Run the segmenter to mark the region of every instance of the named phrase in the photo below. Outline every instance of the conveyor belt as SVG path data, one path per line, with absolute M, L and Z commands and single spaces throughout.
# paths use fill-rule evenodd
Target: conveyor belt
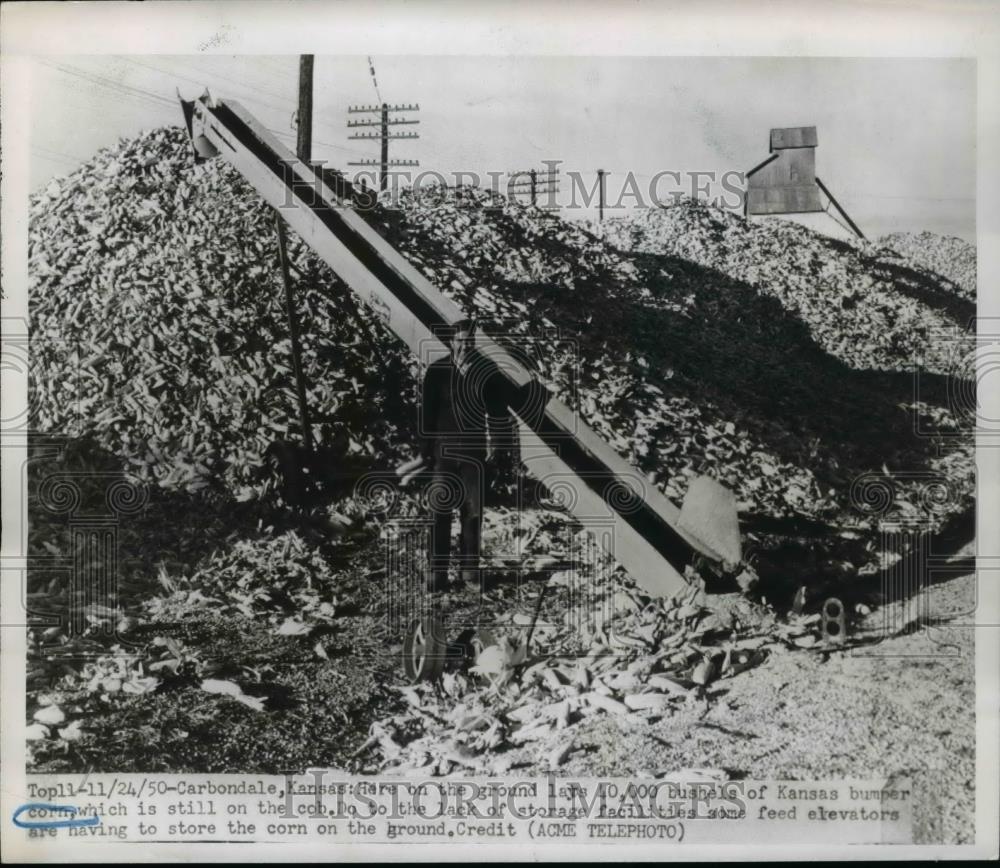
M 530 371 L 487 335 L 479 334 L 476 341 L 476 363 L 495 367 L 503 376 L 509 405 L 519 422 L 522 457 L 530 473 L 544 485 L 572 488 L 567 508 L 597 535 L 644 589 L 654 595 L 668 595 L 685 588 L 684 569 L 696 554 L 730 570 L 742 559 L 732 496 L 711 480 L 699 480 L 700 503 L 680 510 L 613 450 L 568 407 L 539 388 Z M 313 168 L 299 160 L 235 101 L 214 101 L 207 94 L 197 101 L 181 103 L 198 158 L 222 157 L 232 164 L 297 233 L 426 365 L 450 352 L 442 336 L 466 314 L 421 274 L 323 181 Z

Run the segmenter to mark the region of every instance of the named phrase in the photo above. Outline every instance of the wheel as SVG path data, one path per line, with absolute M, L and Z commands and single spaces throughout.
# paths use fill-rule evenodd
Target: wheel
M 443 672 L 448 652 L 448 645 L 444 638 L 442 626 L 437 618 L 429 615 L 413 621 L 406 633 L 403 648 L 403 661 L 405 674 L 412 681 L 434 681 L 440 678 Z

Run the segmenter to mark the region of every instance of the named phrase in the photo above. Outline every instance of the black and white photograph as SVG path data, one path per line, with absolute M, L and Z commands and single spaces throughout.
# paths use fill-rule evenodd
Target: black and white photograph
M 422 4 L 376 4 L 377 16 L 343 3 L 349 37 L 337 38 L 337 4 L 206 4 L 206 20 L 184 51 L 90 43 L 126 4 L 106 3 L 94 28 L 83 8 L 78 50 L 3 48 L 3 683 L 5 783 L 3 835 L 15 861 L 92 860 L 87 847 L 146 844 L 101 854 L 117 862 L 215 841 L 317 846 L 313 858 L 353 858 L 378 843 L 403 860 L 509 858 L 681 858 L 702 845 L 733 845 L 712 858 L 746 859 L 755 845 L 790 845 L 783 858 L 819 858 L 826 847 L 863 844 L 864 858 L 890 858 L 903 844 L 996 858 L 996 717 L 996 526 L 983 519 L 995 485 L 996 416 L 986 412 L 1000 330 L 984 283 L 984 238 L 996 239 L 996 154 L 981 137 L 998 119 L 982 75 L 996 76 L 997 6 L 969 3 L 962 35 L 979 21 L 979 52 L 942 49 L 866 51 L 633 50 L 610 29 L 601 49 L 537 51 L 456 44 L 463 22 L 422 46 L 378 32 L 378 21 L 418 22 Z M 3 12 L 25 34 L 32 4 L 10 3 Z M 677 4 L 638 4 L 640 10 L 662 27 Z M 298 44 L 275 23 L 286 9 L 305 33 Z M 597 29 L 616 7 L 582 4 Z M 248 861 L 281 858 L 282 849 L 238 852 Z M 541 806 L 519 813 L 514 794 Z

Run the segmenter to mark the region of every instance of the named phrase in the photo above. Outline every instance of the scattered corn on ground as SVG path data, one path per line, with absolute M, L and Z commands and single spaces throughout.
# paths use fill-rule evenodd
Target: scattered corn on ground
M 392 581 L 383 568 L 384 514 L 356 495 L 327 505 L 318 524 L 287 512 L 265 457 L 272 441 L 300 436 L 272 213 L 225 162 L 194 166 L 184 130 L 170 127 L 119 143 L 33 197 L 30 233 L 33 423 L 61 444 L 33 467 L 31 600 L 49 611 L 65 611 L 77 592 L 41 560 L 71 551 L 69 520 L 47 508 L 42 490 L 48 471 L 112 472 L 147 484 L 150 502 L 122 526 L 123 570 L 117 594 L 89 608 L 83 636 L 56 626 L 33 626 L 28 709 L 35 767 L 58 770 L 127 766 L 187 770 L 279 770 L 302 760 L 415 774 L 559 768 L 588 754 L 595 724 L 649 728 L 717 706 L 721 686 L 796 652 L 816 654 L 817 618 L 741 598 L 709 599 L 697 585 L 682 599 L 647 600 L 609 559 L 558 574 L 535 623 L 535 588 L 488 593 L 477 617 L 488 617 L 495 637 L 465 669 L 450 670 L 439 687 L 402 685 L 396 635 L 385 624 Z M 397 208 L 376 210 L 369 219 L 417 268 L 536 366 L 548 385 L 667 495 L 679 501 L 693 475 L 707 472 L 735 490 L 745 515 L 830 527 L 810 547 L 810 567 L 785 560 L 781 533 L 748 530 L 744 542 L 792 586 L 814 582 L 819 563 L 846 580 L 871 575 L 898 554 L 883 550 L 885 522 L 903 517 L 932 532 L 970 510 L 975 496 L 970 407 L 954 401 L 956 380 L 969 381 L 967 319 L 974 311 L 974 257 L 959 241 L 893 236 L 881 244 L 844 244 L 788 224 L 756 224 L 693 201 L 589 227 L 470 188 L 405 191 Z M 418 370 L 406 353 L 304 244 L 291 238 L 291 259 L 303 334 L 305 372 L 320 444 L 340 443 L 375 466 L 391 467 L 413 453 Z M 540 509 L 521 524 L 521 552 L 543 560 L 581 529 L 565 516 Z M 487 545 L 502 555 L 515 525 L 509 512 L 495 507 L 487 515 Z M 420 511 L 408 495 L 396 504 L 408 516 Z M 452 598 L 456 614 L 469 614 L 472 601 Z M 104 497 L 95 476 L 84 499 Z

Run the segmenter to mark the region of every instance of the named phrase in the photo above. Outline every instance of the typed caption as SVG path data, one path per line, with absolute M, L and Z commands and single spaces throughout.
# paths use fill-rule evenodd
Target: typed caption
M 911 843 L 911 793 L 909 781 L 851 780 L 817 782 L 684 779 L 570 778 L 480 779 L 361 778 L 317 770 L 294 776 L 188 775 L 29 775 L 24 801 L 9 821 L 27 842 L 231 842 L 426 843 L 572 840 L 589 843 L 742 844 L 755 840 L 773 843 Z

